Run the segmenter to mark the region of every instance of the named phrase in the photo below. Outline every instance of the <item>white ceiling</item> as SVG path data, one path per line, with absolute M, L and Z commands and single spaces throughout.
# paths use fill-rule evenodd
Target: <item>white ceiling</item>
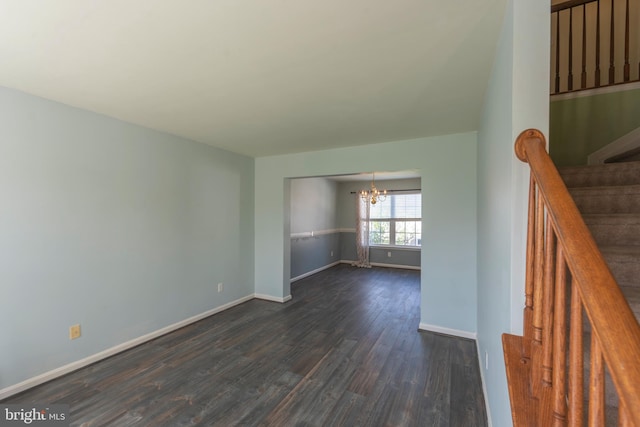
M 480 119 L 481 105 L 507 0 L 95 0 L 0 0 L 0 85 L 251 156 L 260 156 L 374 143 L 476 130 Z

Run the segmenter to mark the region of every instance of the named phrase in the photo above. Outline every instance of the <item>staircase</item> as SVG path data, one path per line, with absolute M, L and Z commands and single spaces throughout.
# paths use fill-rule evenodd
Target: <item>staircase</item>
M 563 171 L 569 190 L 547 152 L 544 135 L 538 129 L 527 129 L 516 138 L 515 151 L 517 157 L 529 165 L 531 171 L 528 209 L 525 284 L 525 300 L 522 335 L 504 333 L 502 337 L 505 365 L 514 426 L 601 426 L 615 424 L 640 427 L 640 324 L 638 320 L 637 276 L 638 218 L 640 214 L 640 169 L 637 164 L 605 165 L 589 168 L 568 168 Z M 617 403 L 610 399 L 609 390 L 617 397 Z M 606 370 L 612 380 L 607 385 Z M 582 217 L 589 221 L 593 234 Z M 585 319 L 589 330 L 583 328 Z M 635 306 L 633 311 L 627 300 Z
M 640 162 L 627 162 L 598 165 L 560 168 L 560 173 L 584 219 L 631 308 L 640 323 Z M 617 415 L 618 401 L 611 378 L 607 373 L 606 380 L 606 413 L 607 425 L 617 425 Z M 591 330 L 589 322 L 585 318 L 584 326 L 586 334 L 585 341 L 589 343 Z M 588 346 L 585 350 L 585 360 L 590 359 Z
M 640 162 L 626 162 L 587 166 L 569 167 L 561 168 L 560 173 L 585 221 L 606 260 L 609 267 L 639 322 L 640 322 Z

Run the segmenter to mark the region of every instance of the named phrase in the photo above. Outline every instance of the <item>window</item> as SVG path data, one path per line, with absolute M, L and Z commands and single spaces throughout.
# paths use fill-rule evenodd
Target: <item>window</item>
M 421 194 L 393 194 L 387 196 L 386 200 L 370 207 L 369 235 L 370 245 L 376 245 L 411 246 L 421 247 Z

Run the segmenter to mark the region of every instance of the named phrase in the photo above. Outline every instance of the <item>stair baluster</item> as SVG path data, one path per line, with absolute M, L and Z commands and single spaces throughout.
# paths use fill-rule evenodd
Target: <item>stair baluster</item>
M 640 81 L 640 60 L 637 75 L 634 67 L 632 71 L 631 63 L 639 60 L 637 51 L 633 50 L 629 40 L 637 40 L 640 35 L 640 21 L 637 13 L 631 13 L 639 7 L 640 0 L 627 0 L 623 3 L 615 0 L 608 0 L 610 7 L 600 7 L 600 0 L 568 0 L 551 6 L 552 33 L 555 33 L 551 56 L 553 85 L 551 89 L 552 95 L 561 93 Z M 607 63 L 601 64 L 601 55 L 608 58 L 608 75 L 603 83 L 601 79 L 601 65 L 607 69 Z M 580 60 L 580 84 L 574 84 L 573 64 L 577 65 Z M 594 57 L 596 62 L 587 64 L 587 54 L 588 50 Z M 601 24 L 604 20 L 604 40 L 601 40 Z M 619 32 L 615 25 L 624 26 Z M 574 42 L 576 47 L 574 56 Z M 606 32 L 607 23 L 609 28 Z

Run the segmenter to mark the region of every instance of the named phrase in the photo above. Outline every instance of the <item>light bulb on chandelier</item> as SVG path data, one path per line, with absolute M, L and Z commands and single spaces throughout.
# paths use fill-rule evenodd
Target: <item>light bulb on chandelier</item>
M 363 201 L 369 202 L 374 206 L 378 201 L 383 202 L 386 200 L 387 190 L 378 190 L 375 185 L 375 171 L 372 175 L 372 179 L 371 186 L 370 190 L 361 190 L 359 194 Z

